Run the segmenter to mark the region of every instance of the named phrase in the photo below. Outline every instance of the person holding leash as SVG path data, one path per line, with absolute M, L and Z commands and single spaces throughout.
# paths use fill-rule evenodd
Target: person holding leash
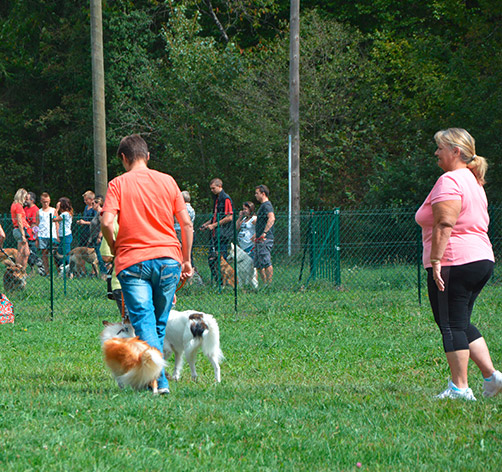
M 223 190 L 223 182 L 220 178 L 215 178 L 210 181 L 210 190 L 213 195 L 214 204 L 213 207 L 213 214 L 212 218 L 201 225 L 200 230 L 210 230 L 211 234 L 208 260 L 208 264 L 211 270 L 212 278 L 218 282 L 221 282 L 221 276 L 219 268 L 220 255 L 226 260 L 228 257 L 228 248 L 233 236 L 233 205 L 232 200 L 228 194 Z
M 441 399 L 447 398 L 471 400 L 477 400 L 468 385 L 468 363 L 471 358 L 484 376 L 484 396 L 491 397 L 502 391 L 502 373 L 494 369 L 487 345 L 479 330 L 471 323 L 471 316 L 475 300 L 492 275 L 494 263 L 493 250 L 487 233 L 489 222 L 486 193 L 483 188 L 487 166 L 486 160 L 476 154 L 474 138 L 465 130 L 457 127 L 436 132 L 434 137 L 437 145 L 436 154 L 439 166 L 444 172 L 416 214 L 416 221 L 422 227 L 423 250 L 423 262 L 428 274 L 428 293 L 434 317 L 442 335 L 444 349 L 451 374 L 447 389 L 435 397 Z
M 190 257 L 193 235 L 193 227 L 183 198 L 176 182 L 171 176 L 148 168 L 149 154 L 147 145 L 141 136 L 136 134 L 122 138 L 116 153 L 126 172 L 109 183 L 102 215 L 102 233 L 115 257 L 115 268 L 121 286 L 131 322 L 138 337 L 162 353 L 167 321 L 178 281 L 192 276 Z M 158 394 L 169 394 L 169 384 L 163 369 L 158 381 Z M 174 215 L 180 224 L 182 240 L 181 246 L 174 229 Z M 115 239 L 114 232 L 114 215 L 118 215 L 119 230 Z

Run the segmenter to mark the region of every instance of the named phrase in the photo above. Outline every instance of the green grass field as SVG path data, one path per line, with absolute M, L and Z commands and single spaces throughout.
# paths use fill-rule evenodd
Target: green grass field
M 482 377 L 472 367 L 469 383 L 479 401 L 472 403 L 433 400 L 433 396 L 444 389 L 449 375 L 439 336 L 425 299 L 422 308 L 416 303 L 416 290 L 335 291 L 320 284 L 307 290 L 249 293 L 241 294 L 239 315 L 234 315 L 230 290 L 204 298 L 197 290 L 180 292 L 178 308 L 211 309 L 220 323 L 222 348 L 227 359 L 222 365 L 222 384 L 214 385 L 212 368 L 200 352 L 198 359 L 199 382 L 192 382 L 186 365 L 180 383 L 171 382 L 171 395 L 162 397 L 117 388 L 102 360 L 99 341 L 102 319 L 119 320 L 115 304 L 96 294 L 93 286 L 56 302 L 54 321 L 49 320 L 45 295 L 15 298 L 18 313 L 15 325 L 0 325 L 0 471 L 103 471 L 220 470 L 237 471 L 468 470 L 499 471 L 502 440 L 502 397 L 488 400 L 482 397 Z M 487 339 L 496 365 L 502 367 L 502 329 L 500 288 L 492 285 L 483 292 L 473 319 Z

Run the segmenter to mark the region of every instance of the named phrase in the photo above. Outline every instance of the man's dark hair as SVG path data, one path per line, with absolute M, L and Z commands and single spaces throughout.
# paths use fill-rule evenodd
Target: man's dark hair
M 268 199 L 269 195 L 269 188 L 265 185 L 258 185 L 255 189 L 259 190 L 262 194 L 263 192 L 267 197 Z
M 148 159 L 148 147 L 145 141 L 139 134 L 134 134 L 129 136 L 124 137 L 121 141 L 118 148 L 117 153 L 118 158 L 121 159 L 123 154 L 126 158 L 129 163 L 133 162 L 140 159 Z
M 36 200 L 36 195 L 35 193 L 30 191 L 29 193 L 28 191 L 28 194 L 30 198 L 30 200 L 34 202 L 35 204 Z

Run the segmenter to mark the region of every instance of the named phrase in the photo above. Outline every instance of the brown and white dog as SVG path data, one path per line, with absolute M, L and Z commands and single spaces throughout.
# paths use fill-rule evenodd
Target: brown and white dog
M 95 249 L 87 247 L 76 247 L 69 252 L 69 267 L 66 265 L 66 269 L 70 276 L 78 276 L 78 277 L 87 275 L 86 264 L 87 263 L 91 264 L 92 268 L 92 272 L 97 278 L 99 275 L 99 265 Z M 59 260 L 63 258 L 62 254 L 55 253 Z
M 213 367 L 216 383 L 221 381 L 220 363 L 224 358 L 220 345 L 219 328 L 215 318 L 211 315 L 191 310 L 183 311 L 171 310 L 168 320 L 164 344 L 164 356 L 166 360 L 174 351 L 175 357 L 175 367 L 171 378 L 176 381 L 180 379 L 183 362 L 183 353 L 190 366 L 192 379 L 196 381 L 197 375 L 195 365 L 197 352 L 201 348 Z M 114 339 L 118 337 L 133 339 L 135 329 L 128 323 L 118 323 L 114 324 L 103 322 L 107 327 L 103 332 L 101 336 L 106 332 L 106 339 L 110 336 Z
M 105 328 L 101 334 L 102 347 L 104 355 L 105 362 L 110 369 L 120 388 L 129 386 L 137 390 L 143 389 L 150 385 L 155 395 L 157 392 L 157 379 L 165 366 L 165 362 L 160 351 L 152 347 L 145 342 L 134 336 L 134 330 L 130 324 L 114 324 L 104 321 Z

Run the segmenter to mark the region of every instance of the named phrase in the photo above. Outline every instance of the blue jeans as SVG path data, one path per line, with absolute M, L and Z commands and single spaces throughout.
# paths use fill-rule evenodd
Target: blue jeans
M 66 266 L 69 262 L 69 257 L 68 255 L 71 249 L 71 244 L 73 239 L 71 234 L 63 236 L 60 236 L 60 243 L 58 248 L 57 251 L 60 255 L 64 255 L 64 263 Z
M 135 330 L 137 336 L 151 346 L 158 349 L 162 354 L 166 327 L 174 296 L 181 272 L 181 264 L 175 260 L 170 258 L 158 258 L 135 264 L 121 271 L 117 276 L 121 285 L 126 306 L 129 312 L 130 320 Z M 168 381 L 163 369 L 158 379 L 158 388 L 168 388 Z

